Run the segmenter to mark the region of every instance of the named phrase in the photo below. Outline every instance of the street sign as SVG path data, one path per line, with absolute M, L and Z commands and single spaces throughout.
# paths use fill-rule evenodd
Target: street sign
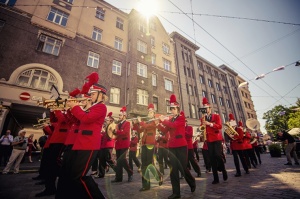
M 19 96 L 20 99 L 26 101 L 30 99 L 30 94 L 26 92 L 22 92 Z

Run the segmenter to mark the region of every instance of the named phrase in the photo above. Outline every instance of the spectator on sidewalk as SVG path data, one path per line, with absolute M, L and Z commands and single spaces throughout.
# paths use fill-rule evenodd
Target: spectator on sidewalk
M 25 153 L 25 151 L 27 147 L 27 138 L 25 138 L 26 131 L 24 130 L 20 130 L 18 134 L 19 135 L 15 137 L 12 143 L 13 149 L 12 153 L 6 166 L 2 172 L 2 174 L 7 174 L 10 170 L 13 164 L 15 163 L 14 168 L 14 173 L 17 174 L 19 173 L 19 169 L 21 161 Z
M 30 134 L 29 138 L 28 136 L 28 140 L 27 151 L 30 164 L 31 163 L 33 162 L 32 159 L 32 150 L 35 149 L 36 151 L 36 148 L 33 143 L 33 138 L 34 134 Z
M 11 154 L 12 149 L 11 144 L 13 141 L 13 137 L 11 134 L 10 136 L 11 132 L 10 130 L 7 130 L 5 135 L 3 135 L 0 139 L 0 167 L 2 162 L 2 158 L 4 159 L 3 166 L 7 166 L 6 165 Z
M 292 150 L 293 151 L 293 155 L 294 159 L 296 165 L 299 165 L 299 163 L 297 155 L 295 150 L 296 146 L 296 143 L 294 138 L 290 134 L 283 130 L 277 133 L 277 139 L 278 139 L 285 142 L 286 146 L 285 149 L 287 160 L 288 162 L 284 165 L 292 165 L 291 154 Z

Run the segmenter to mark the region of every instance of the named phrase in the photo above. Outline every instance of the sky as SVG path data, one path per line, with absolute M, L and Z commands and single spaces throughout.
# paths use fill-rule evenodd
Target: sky
M 264 126 L 266 121 L 262 119 L 264 113 L 278 105 L 289 107 L 296 104 L 295 103 L 300 96 L 300 66 L 295 67 L 295 62 L 300 60 L 300 0 L 236 0 L 158 0 L 155 14 L 159 19 L 168 33 L 176 31 L 184 36 L 191 41 L 197 44 L 200 48 L 196 53 L 216 66 L 224 64 L 231 68 L 249 83 L 249 87 L 254 105 L 261 127 L 262 132 L 265 132 Z M 136 9 L 140 0 L 107 0 L 105 1 L 125 12 L 129 13 L 132 8 Z M 281 66 L 285 66 L 284 70 L 273 72 L 270 71 Z M 254 79 L 262 74 L 266 74 L 264 78 L 256 80 Z M 154 0 L 149 0 L 153 3 Z

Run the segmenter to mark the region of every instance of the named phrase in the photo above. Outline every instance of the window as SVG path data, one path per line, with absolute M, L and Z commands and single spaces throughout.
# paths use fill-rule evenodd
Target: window
M 194 72 L 193 68 L 192 70 L 191 68 L 191 74 L 193 79 L 195 79 Z
M 206 91 L 202 91 L 202 95 L 203 97 L 207 97 Z
M 248 98 L 247 92 L 246 94 L 245 92 L 245 97 Z
M 215 77 L 218 78 L 219 78 L 218 73 L 215 69 L 214 71 Z
M 120 102 L 120 90 L 121 89 L 117 88 L 112 87 L 110 90 L 110 103 L 117 104 L 121 103 Z
M 199 61 L 197 61 L 197 65 L 199 70 L 203 71 L 203 63 Z
M 224 85 L 223 88 L 224 93 L 228 94 L 227 93 L 227 89 Z
M 227 98 L 226 100 L 226 104 L 228 108 L 231 108 L 230 103 L 230 102 Z
M 219 102 L 221 106 L 225 105 L 223 103 L 223 98 L 221 97 L 219 97 Z
M 236 90 L 233 90 L 234 96 L 237 98 L 238 97 L 237 92 Z
M 73 4 L 74 0 L 63 0 L 71 4 Z
M 168 45 L 164 43 L 163 42 L 162 47 L 163 53 L 169 55 L 170 52 L 168 51 L 170 50 L 169 45 Z
M 232 87 L 233 86 L 235 86 L 235 82 L 232 76 L 229 77 Z
M 104 20 L 105 14 L 105 10 L 103 8 L 97 7 L 96 14 L 96 18 L 103 20 Z
M 194 88 L 195 96 L 199 95 L 198 94 L 198 91 L 195 85 Z
M 117 37 L 115 37 L 115 40 L 114 47 L 119 50 L 122 51 L 122 39 L 121 39 Z
M 164 69 L 168 71 L 171 71 L 171 62 L 169 60 L 163 59 L 163 61 Z
M 92 39 L 93 39 L 100 42 L 102 39 L 102 30 L 98 28 L 94 27 L 92 35 Z
M 167 111 L 165 112 L 170 113 L 170 101 L 168 100 L 166 100 L 166 105 Z
M 138 62 L 137 65 L 137 75 L 147 78 L 147 66 Z
M 215 96 L 214 94 L 211 94 L 212 103 L 216 104 L 214 103 L 216 103 Z
M 211 80 L 209 78 L 208 81 L 209 87 L 213 87 L 213 84 Z
M 185 77 L 187 75 L 186 68 L 186 66 L 184 66 L 184 71 Z
M 151 63 L 154 65 L 156 65 L 156 54 L 152 53 L 151 58 Z
M 147 54 L 147 44 L 139 40 L 137 42 L 137 50 L 143 53 Z
M 97 54 L 93 52 L 89 51 L 88 59 L 87 61 L 87 65 L 94 68 L 98 68 L 99 62 L 99 54 Z
M 122 18 L 117 17 L 116 23 L 116 27 L 122 30 L 123 30 L 123 25 L 124 27 L 123 23 L 124 25 L 124 20 L 120 19 Z
M 140 31 L 144 33 L 146 32 L 146 28 L 144 24 L 141 22 L 139 22 L 138 25 L 139 32 Z
M 222 118 L 224 124 L 227 120 L 226 114 L 224 113 L 222 113 Z
M 187 68 L 187 71 L 188 77 L 191 77 L 191 73 L 189 68 Z
M 196 118 L 196 110 L 195 105 L 192 104 L 191 107 L 191 116 L 192 118 Z
M 28 69 L 30 70 L 23 71 L 19 76 L 17 79 L 16 84 L 22 86 L 31 88 L 35 89 L 39 89 L 43 90 L 50 91 L 52 85 L 57 85 L 58 82 L 54 75 L 47 71 L 42 69 Z
M 199 75 L 200 83 L 203 84 L 204 84 L 204 79 L 202 75 Z
M 146 105 L 147 107 L 148 103 L 148 91 L 145 90 L 137 89 L 137 104 L 142 105 Z
M 52 37 L 47 36 L 43 34 L 42 33 L 39 37 L 39 41 L 38 43 L 37 50 L 40 51 L 57 56 L 59 55 L 60 48 L 62 44 L 62 41 L 54 38 Z
M 113 60 L 112 71 L 112 73 L 117 75 L 121 75 L 121 73 L 122 63 L 118 61 Z
M 158 98 L 157 97 L 153 97 L 153 101 L 154 109 L 157 113 L 158 110 Z
M 0 33 L 3 28 L 5 24 L 5 21 L 0 19 Z
M 240 112 L 241 111 L 241 107 L 239 103 L 237 103 L 237 108 Z
M 220 87 L 219 83 L 216 83 L 216 87 L 218 91 L 220 91 Z
M 208 65 L 207 68 L 207 73 L 211 75 L 212 73 L 211 74 L 211 69 Z
M 62 26 L 66 26 L 69 15 L 69 14 L 66 13 L 59 10 L 55 8 L 51 7 L 50 11 L 48 15 L 47 20 Z
M 156 74 L 152 74 L 152 86 L 157 86 L 157 75 Z
M 191 85 L 188 85 L 188 90 L 190 95 L 193 95 L 193 90 Z
M 151 46 L 154 47 L 155 47 L 155 38 L 153 37 L 151 37 L 150 42 L 151 42 Z
M 165 89 L 169 91 L 173 91 L 173 82 L 172 81 L 168 79 L 164 79 L 165 83 Z

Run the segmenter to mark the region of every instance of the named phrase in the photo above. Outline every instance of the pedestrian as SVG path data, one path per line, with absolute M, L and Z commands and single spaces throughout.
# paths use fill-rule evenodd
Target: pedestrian
M 10 130 L 7 130 L 5 135 L 1 136 L 0 141 L 0 165 L 1 167 L 2 159 L 4 160 L 3 165 L 3 166 L 7 166 L 6 165 L 11 154 L 12 149 L 11 145 L 13 141 L 13 137 L 11 134 L 10 136 L 11 132 Z
M 25 138 L 26 131 L 24 130 L 20 130 L 18 134 L 19 135 L 15 137 L 12 143 L 13 149 L 12 153 L 7 164 L 5 168 L 3 169 L 2 174 L 7 174 L 10 170 L 13 164 L 14 164 L 14 174 L 18 174 L 21 161 L 22 161 L 27 145 L 27 138 Z
M 299 163 L 298 158 L 296 152 L 296 143 L 294 138 L 288 133 L 284 130 L 281 131 L 277 133 L 278 137 L 276 138 L 282 141 L 286 144 L 285 151 L 287 159 L 288 162 L 284 165 L 292 165 L 291 154 L 292 150 L 293 152 L 293 156 L 295 163 L 295 165 L 299 165 Z
M 32 163 L 33 163 L 32 158 L 32 150 L 35 149 L 36 149 L 36 148 L 33 143 L 33 140 L 34 134 L 30 134 L 28 138 L 28 142 L 27 149 L 26 149 L 28 154 L 29 162 Z

